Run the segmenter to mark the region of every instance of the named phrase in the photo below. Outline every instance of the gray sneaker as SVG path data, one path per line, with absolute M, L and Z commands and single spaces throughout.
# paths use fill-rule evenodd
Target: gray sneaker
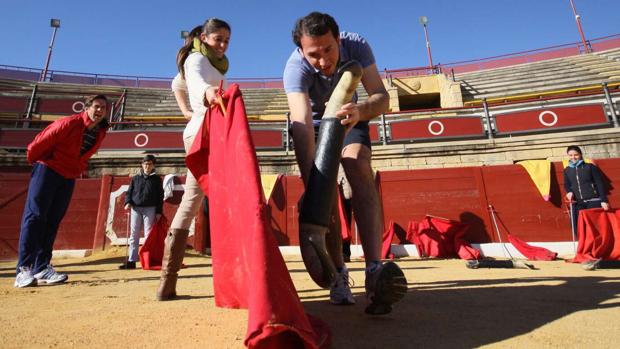
M 57 284 L 66 282 L 69 277 L 65 274 L 59 273 L 55 271 L 55 270 L 50 263 L 45 269 L 38 273 L 34 275 L 38 282 L 38 283 Z
M 581 265 L 584 270 L 591 271 L 596 270 L 599 266 L 601 261 L 600 257 L 599 259 L 590 260 L 585 262 L 582 262 Z
M 355 304 L 355 299 L 354 299 L 350 288 L 349 277 L 348 269 L 344 266 L 341 272 L 336 275 L 336 279 L 334 283 L 330 288 L 330 303 L 337 305 L 350 305 Z
M 392 312 L 392 304 L 401 300 L 407 292 L 407 281 L 401 269 L 394 262 L 386 262 L 372 272 L 366 271 L 366 275 L 365 286 L 368 299 L 370 303 L 365 310 L 366 313 L 372 315 L 383 315 Z
M 19 272 L 16 277 L 14 285 L 14 287 L 20 288 L 27 287 L 35 286 L 37 285 L 37 281 L 33 276 L 30 267 L 22 266 L 23 267 L 19 267 Z

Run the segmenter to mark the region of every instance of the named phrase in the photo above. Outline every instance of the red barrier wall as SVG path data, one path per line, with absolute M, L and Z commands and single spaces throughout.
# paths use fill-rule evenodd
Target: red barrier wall
M 59 229 L 55 244 L 55 249 L 88 249 L 92 248 L 95 230 L 95 222 L 98 210 L 100 179 L 82 179 L 77 181 L 68 211 Z M 30 177 L 29 174 L 1 174 L 0 179 L 1 183 L 0 196 L 0 252 L 0 259 L 7 259 L 14 258 L 17 254 L 20 225 Z
M 609 123 L 606 113 L 602 104 L 547 108 L 539 110 L 517 112 L 513 112 L 495 115 L 496 125 L 498 134 L 504 134 L 524 132 L 530 132 L 537 129 L 542 130 L 563 129 L 583 127 L 598 125 L 605 125 Z
M 562 164 L 556 161 L 551 168 L 551 201 L 544 201 L 525 169 L 519 165 L 511 165 L 379 172 L 378 180 L 385 224 L 394 221 L 401 228 L 392 243 L 404 243 L 404 232 L 410 220 L 418 221 L 427 214 L 458 220 L 471 225 L 467 237 L 473 243 L 498 242 L 487 207 L 491 203 L 497 212 L 503 242 L 508 232 L 524 240 L 538 242 L 569 241 L 571 237 L 568 212 L 564 203 Z M 118 238 L 125 238 L 127 226 L 126 213 L 123 209 L 125 194 L 113 195 L 121 186 L 129 183 L 129 176 L 77 180 L 74 195 L 67 214 L 61 225 L 55 249 L 77 249 L 106 248 L 111 244 L 105 233 L 110 196 L 115 197 L 112 229 Z M 0 176 L 0 259 L 10 259 L 16 257 L 20 222 L 30 174 L 2 172 Z M 298 212 L 297 203 L 303 192 L 302 182 L 298 176 L 282 176 L 276 184 L 268 203 L 273 230 L 280 245 L 298 245 Z M 620 178 L 620 158 L 595 160 L 604 175 L 611 207 L 620 206 L 620 194 L 616 193 L 613 179 Z M 188 243 L 200 251 L 209 246 L 204 227 L 204 218 L 198 218 L 195 229 L 196 235 Z M 175 195 L 164 204 L 164 214 L 171 220 L 182 197 L 182 191 L 175 191 Z M 175 184 L 180 184 L 185 180 L 182 176 Z
M 420 221 L 427 214 L 458 220 L 471 224 L 474 228 L 469 230 L 468 237 L 471 242 L 483 243 L 492 241 L 489 218 L 486 207 L 486 195 L 480 167 L 472 167 L 468 168 L 434 169 L 380 172 L 380 190 L 386 227 L 389 222 L 393 221 L 405 230 L 410 220 Z M 402 235 L 394 242 L 402 241 Z
M 20 223 L 29 182 L 29 173 L 25 174 L 1 173 L 0 179 L 0 259 L 4 260 L 13 258 L 17 256 L 17 248 L 18 244 Z

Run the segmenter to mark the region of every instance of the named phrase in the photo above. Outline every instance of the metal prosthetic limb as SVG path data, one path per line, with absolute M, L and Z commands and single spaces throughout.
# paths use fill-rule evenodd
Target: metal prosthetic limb
M 466 262 L 466 266 L 471 269 L 486 268 L 506 268 L 529 269 L 534 269 L 533 265 L 524 262 L 519 260 L 499 260 L 483 259 L 478 260 L 471 260 Z
M 327 248 L 326 239 L 333 204 L 336 193 L 337 175 L 345 133 L 345 128 L 340 122 L 340 118 L 335 116 L 344 104 L 350 102 L 362 75 L 362 68 L 358 62 L 353 61 L 346 64 L 336 73 L 339 78 L 330 98 L 320 125 L 314 162 L 301 205 L 299 219 L 299 238 L 302 257 L 307 270 L 311 277 L 320 287 L 327 288 L 334 282 L 337 272 Z

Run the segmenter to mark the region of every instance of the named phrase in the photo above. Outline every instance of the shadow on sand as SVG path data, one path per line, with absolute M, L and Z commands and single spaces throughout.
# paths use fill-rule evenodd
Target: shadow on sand
M 366 303 L 365 296 L 355 287 L 357 305 L 351 306 L 334 306 L 323 300 L 314 300 L 312 296 L 307 298 L 300 294 L 306 311 L 323 319 L 333 331 L 333 348 L 472 348 L 494 343 L 527 333 L 555 320 L 579 311 L 619 307 L 619 302 L 607 304 L 603 302 L 616 298 L 620 291 L 620 278 L 592 277 L 521 278 L 465 280 L 423 283 L 417 282 L 410 286 L 409 292 L 390 315 L 373 317 L 362 314 Z M 542 285 L 541 282 L 553 282 L 557 285 Z

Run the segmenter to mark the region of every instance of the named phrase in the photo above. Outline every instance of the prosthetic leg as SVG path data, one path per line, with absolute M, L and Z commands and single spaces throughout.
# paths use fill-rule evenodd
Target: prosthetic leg
M 334 198 L 336 194 L 337 176 L 345 132 L 345 128 L 335 114 L 342 106 L 350 101 L 362 76 L 362 68 L 358 62 L 352 61 L 340 68 L 336 74 L 340 77 L 332 93 L 320 125 L 315 157 L 305 193 L 301 204 L 299 217 L 300 247 L 303 260 L 307 270 L 312 278 L 320 287 L 327 288 L 334 282 L 337 272 L 334 264 L 326 247 L 326 238 Z

